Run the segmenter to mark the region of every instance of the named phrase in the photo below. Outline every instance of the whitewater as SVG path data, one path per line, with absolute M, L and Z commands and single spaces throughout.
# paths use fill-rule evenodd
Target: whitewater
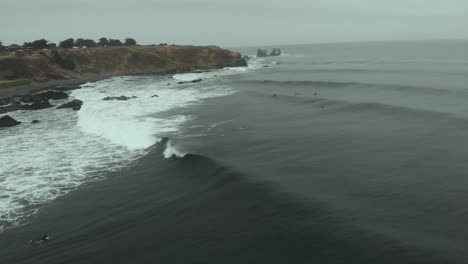
M 173 76 L 128 76 L 116 77 L 84 85 L 70 94 L 71 99 L 78 99 L 85 102 L 79 112 L 64 109 L 58 110 L 53 108 L 36 111 L 15 111 L 7 114 L 22 122 L 21 126 L 0 130 L 0 208 L 0 232 L 12 227 L 24 224 L 45 205 L 86 183 L 102 179 L 106 173 L 124 168 L 150 151 L 161 138 L 177 134 L 182 124 L 193 118 L 190 114 L 178 115 L 167 115 L 168 111 L 201 103 L 205 99 L 229 95 L 234 92 L 223 82 L 222 76 L 241 74 L 253 69 L 258 68 L 260 64 L 253 61 L 249 67 L 239 68 L 227 68 L 209 72 L 177 74 Z M 133 98 L 126 101 L 102 100 L 104 97 L 125 96 Z M 166 157 L 180 154 L 168 144 L 168 148 L 165 153 Z M 199 83 L 177 84 L 181 82 L 189 82 L 196 79 L 204 79 Z M 67 100 L 60 100 L 50 102 L 56 106 Z M 32 120 L 40 120 L 39 124 L 31 124 Z

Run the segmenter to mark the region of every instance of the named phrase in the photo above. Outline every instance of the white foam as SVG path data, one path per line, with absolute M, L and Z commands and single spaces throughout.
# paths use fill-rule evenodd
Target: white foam
M 299 58 L 303 58 L 307 56 L 306 54 L 293 54 L 283 53 L 279 56 L 282 57 L 286 57 Z
M 212 72 L 204 72 L 200 73 L 185 73 L 177 74 L 173 76 L 174 79 L 179 81 L 188 82 L 199 79 L 203 79 L 215 77 L 216 74 Z
M 121 168 L 136 158 L 145 153 L 141 151 L 130 151 L 126 148 L 117 145 L 109 144 L 98 137 L 86 135 L 76 126 L 78 117 L 75 112 L 68 110 L 45 109 L 31 112 L 13 112 L 9 114 L 24 123 L 19 126 L 0 130 L 0 221 L 0 231 L 6 228 L 21 223 L 27 215 L 34 214 L 43 204 L 60 196 L 77 187 L 87 180 L 101 177 L 105 171 Z M 40 124 L 29 124 L 34 119 L 41 120 Z
M 178 131 L 180 125 L 191 117 L 181 116 L 158 117 L 158 113 L 178 107 L 182 107 L 198 103 L 202 99 L 217 96 L 222 96 L 232 93 L 229 89 L 219 86 L 202 87 L 181 89 L 174 88 L 170 89 L 157 78 L 134 79 L 130 78 L 112 78 L 73 92 L 71 96 L 85 101 L 79 113 L 68 109 L 47 109 L 36 111 L 18 111 L 7 114 L 24 123 L 19 126 L 0 130 L 0 231 L 24 222 L 26 217 L 37 212 L 41 206 L 78 187 L 85 182 L 100 179 L 109 171 L 117 170 L 147 153 L 149 147 L 156 143 L 158 138 Z M 103 96 L 137 96 L 137 98 L 126 101 L 102 101 Z M 40 124 L 30 124 L 34 119 L 40 120 Z M 160 96 L 151 98 L 155 94 Z
M 166 145 L 166 147 L 163 153 L 164 157 L 167 158 L 175 157 L 182 158 L 186 155 L 189 153 L 187 153 L 177 149 L 170 140 L 169 140 Z
M 116 80 L 117 86 L 112 82 L 99 82 L 92 88 L 79 89 L 73 92 L 73 96 L 85 102 L 79 113 L 78 125 L 85 132 L 99 136 L 106 139 L 115 144 L 121 145 L 131 149 L 138 149 L 150 147 L 159 139 L 157 133 L 163 134 L 176 132 L 180 124 L 187 120 L 190 116 L 179 116 L 162 119 L 155 117 L 155 114 L 175 108 L 187 106 L 206 98 L 226 95 L 230 93 L 228 89 L 218 86 L 205 88 L 201 87 L 185 89 L 169 88 L 164 81 L 157 81 L 153 78 L 140 79 L 136 81 L 121 78 Z M 137 97 L 126 101 L 106 101 L 101 99 L 109 96 L 118 96 Z M 105 93 L 96 94 L 96 89 Z M 159 97 L 151 97 L 156 94 Z
M 233 92 L 221 82 L 205 82 L 193 84 L 189 86 L 166 86 L 167 80 L 161 77 L 116 77 L 98 82 L 84 84 L 82 89 L 74 90 L 70 96 L 84 101 L 81 111 L 76 112 L 69 109 L 58 110 L 54 108 L 35 111 L 19 111 L 7 113 L 12 117 L 24 123 L 16 127 L 0 129 L 0 231 L 23 223 L 42 206 L 87 182 L 102 179 L 109 171 L 118 170 L 146 154 L 155 143 L 161 138 L 178 132 L 182 123 L 186 122 L 192 116 L 170 115 L 166 111 L 199 103 L 202 99 L 227 95 Z M 180 75 L 176 78 L 203 78 L 242 73 L 241 69 L 224 69 L 218 71 L 188 75 Z M 122 96 L 137 97 L 126 101 L 102 101 L 105 96 Z M 185 154 L 168 144 L 164 156 L 172 155 L 181 156 Z M 31 124 L 31 120 L 40 120 L 40 124 Z
M 227 67 L 219 70 L 196 73 L 183 73 L 174 75 L 173 78 L 178 81 L 186 82 L 190 82 L 199 79 L 205 80 L 214 78 L 222 76 L 226 76 L 240 74 L 247 72 L 247 71 L 256 69 L 261 67 L 264 60 L 255 58 L 248 61 L 248 67 Z

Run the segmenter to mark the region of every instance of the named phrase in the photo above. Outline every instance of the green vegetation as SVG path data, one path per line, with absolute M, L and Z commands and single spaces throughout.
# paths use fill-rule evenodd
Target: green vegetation
M 54 43 L 49 43 L 47 40 L 43 39 L 39 39 L 41 40 L 36 40 L 32 42 L 24 42 L 22 46 L 19 46 L 15 44 L 10 45 L 9 47 L 13 49 L 31 49 L 36 50 L 43 49 L 47 49 L 56 47 L 56 44 Z
M 24 42 L 22 46 L 24 48 L 32 48 L 32 42 Z
M 129 46 L 133 46 L 137 44 L 137 42 L 132 38 L 126 38 L 125 41 L 124 45 Z
M 107 38 L 101 37 L 103 38 L 100 38 L 98 43 L 97 44 L 98 46 L 103 47 L 109 46 L 109 40 Z
M 97 42 L 92 39 L 87 39 L 79 38 L 75 40 L 74 38 L 69 38 L 60 42 L 58 46 L 61 48 L 71 48 L 76 47 L 80 48 L 85 47 L 102 47 L 125 46 L 132 46 L 137 45 L 136 39 L 130 38 L 126 38 L 123 44 L 119 39 L 110 39 L 103 37 Z M 7 51 L 14 52 L 22 49 L 25 50 L 33 50 L 50 49 L 58 47 L 55 43 L 52 43 L 45 39 L 40 39 L 29 42 L 24 42 L 21 46 L 16 44 L 12 44 L 9 46 L 4 46 L 0 40 L 0 51 Z
M 32 42 L 32 48 L 35 49 L 44 49 L 48 48 L 48 41 L 44 39 L 39 39 L 41 40 L 36 40 Z
M 116 39 L 109 39 L 109 46 L 123 46 L 123 44 L 120 40 Z
M 59 43 L 59 47 L 64 48 L 73 48 L 75 46 L 75 42 L 73 38 L 69 38 L 69 39 L 62 41 Z
M 96 47 L 97 45 L 95 41 L 91 39 L 86 39 L 78 38 L 75 42 L 75 46 L 78 47 Z

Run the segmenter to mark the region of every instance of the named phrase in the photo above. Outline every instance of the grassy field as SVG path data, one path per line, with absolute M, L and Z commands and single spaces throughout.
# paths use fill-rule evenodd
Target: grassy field
M 2 88 L 6 88 L 16 86 L 24 85 L 28 85 L 32 82 L 31 81 L 30 79 L 19 79 L 17 80 L 0 80 L 0 89 Z

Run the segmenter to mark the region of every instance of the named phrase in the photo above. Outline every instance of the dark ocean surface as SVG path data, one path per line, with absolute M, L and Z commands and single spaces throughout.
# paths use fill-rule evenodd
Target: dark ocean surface
M 160 120 L 178 115 L 192 117 L 180 125 L 177 131 L 155 132 L 162 140 L 125 167 L 105 174 L 100 181 L 89 181 L 46 204 L 24 224 L 0 233 L 0 264 L 111 263 L 327 263 L 333 264 L 402 263 L 468 263 L 468 41 L 419 41 L 409 42 L 326 44 L 281 47 L 285 55 L 254 61 L 261 66 L 243 73 L 221 76 L 197 85 L 221 85 L 231 90 L 229 95 L 205 98 L 201 102 L 147 115 Z M 46 232 L 52 240 L 44 245 L 29 244 L 28 240 L 40 238 Z M 255 48 L 239 49 L 246 54 L 255 54 Z M 169 158 L 171 152 L 179 154 Z

